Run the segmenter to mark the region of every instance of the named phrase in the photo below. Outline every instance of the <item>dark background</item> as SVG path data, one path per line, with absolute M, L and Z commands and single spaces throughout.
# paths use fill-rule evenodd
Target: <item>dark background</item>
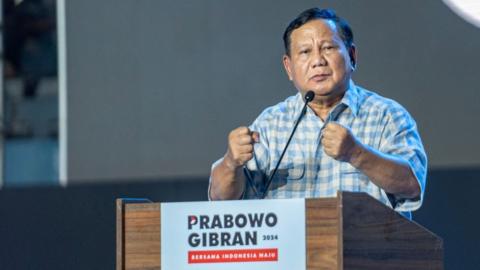
M 302 10 L 315 6 L 334 8 L 352 24 L 359 53 L 358 69 L 354 77 L 356 83 L 398 101 L 408 109 L 417 121 L 429 159 L 429 171 L 424 204 L 413 219 L 445 240 L 445 269 L 480 269 L 480 242 L 477 194 L 480 189 L 480 127 L 477 119 L 480 114 L 478 80 L 480 29 L 464 21 L 440 1 L 430 0 L 385 1 L 381 0 L 310 1 L 270 0 L 260 1 L 136 0 L 72 1 L 58 0 L 59 95 L 59 130 L 58 179 L 38 179 L 44 186 L 33 185 L 23 187 L 7 181 L 0 191 L 0 269 L 113 269 L 115 265 L 115 198 L 147 198 L 155 202 L 192 201 L 206 200 L 209 170 L 212 162 L 224 154 L 227 131 L 239 125 L 248 125 L 262 109 L 296 93 L 281 67 L 282 46 L 281 35 L 287 23 Z M 26 158 L 18 157 L 8 168 L 18 171 Z M 40 164 L 38 156 L 28 156 L 34 163 Z
M 241 125 L 249 125 L 262 110 L 297 92 L 285 74 L 281 61 L 283 52 L 282 34 L 287 24 L 299 13 L 314 6 L 333 8 L 352 25 L 358 52 L 358 65 L 353 78 L 357 84 L 399 102 L 412 114 L 418 125 L 429 159 L 429 168 L 450 168 L 480 165 L 480 126 L 476 124 L 480 113 L 480 95 L 478 89 L 480 29 L 464 21 L 439 0 L 412 0 L 394 1 L 372 0 L 317 1 L 263 0 L 224 1 L 208 0 L 140 0 L 66 1 L 64 12 L 58 8 L 59 17 L 65 18 L 65 30 L 58 26 L 59 48 L 67 51 L 59 57 L 66 68 L 59 68 L 60 116 L 60 177 L 66 184 L 141 178 L 195 177 L 208 175 L 211 163 L 225 153 L 227 132 Z

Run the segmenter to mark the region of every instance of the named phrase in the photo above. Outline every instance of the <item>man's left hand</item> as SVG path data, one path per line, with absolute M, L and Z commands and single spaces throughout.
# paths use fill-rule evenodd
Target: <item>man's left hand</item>
M 360 144 L 348 128 L 338 123 L 334 122 L 328 122 L 324 128 L 321 140 L 325 153 L 336 160 L 350 162 L 355 154 L 358 152 Z

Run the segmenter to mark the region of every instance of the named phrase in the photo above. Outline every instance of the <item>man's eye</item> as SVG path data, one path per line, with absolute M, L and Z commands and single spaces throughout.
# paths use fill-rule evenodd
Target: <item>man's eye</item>
M 300 54 L 307 54 L 311 51 L 308 49 L 304 49 L 306 50 L 302 50 L 301 49 Z
M 323 49 L 326 50 L 333 50 L 335 47 L 332 45 L 327 45 L 329 46 L 324 46 Z

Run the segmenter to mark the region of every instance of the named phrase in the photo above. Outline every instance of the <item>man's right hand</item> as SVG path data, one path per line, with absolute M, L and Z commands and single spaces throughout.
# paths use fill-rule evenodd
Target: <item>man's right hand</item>
M 249 160 L 253 158 L 254 144 L 259 142 L 259 133 L 251 130 L 247 127 L 238 127 L 230 132 L 228 139 L 228 149 L 226 154 L 224 158 L 225 165 L 231 169 L 234 170 L 246 164 Z
M 253 158 L 254 144 L 255 143 L 259 142 L 259 133 L 250 130 L 246 127 L 240 127 L 231 131 L 228 137 L 228 149 L 221 163 L 212 168 L 209 196 L 213 200 L 239 199 L 245 190 L 245 176 L 241 167 Z

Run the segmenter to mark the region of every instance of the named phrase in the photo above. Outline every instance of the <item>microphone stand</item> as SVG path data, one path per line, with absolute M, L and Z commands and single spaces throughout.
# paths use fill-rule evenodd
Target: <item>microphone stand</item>
M 274 176 L 276 173 L 285 153 L 296 130 L 301 120 L 306 113 L 307 108 L 307 104 L 311 101 L 312 101 L 315 95 L 313 91 L 308 91 L 305 96 L 305 102 L 301 112 L 296 122 L 288 140 L 275 167 L 271 174 L 270 175 L 267 181 L 264 189 L 261 198 L 264 199 L 268 191 L 269 187 L 270 186 Z

